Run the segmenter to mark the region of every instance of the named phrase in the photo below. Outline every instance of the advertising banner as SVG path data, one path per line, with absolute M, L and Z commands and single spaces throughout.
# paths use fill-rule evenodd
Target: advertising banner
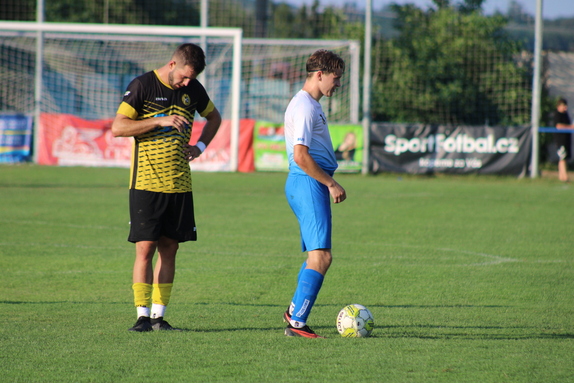
M 255 169 L 259 171 L 288 171 L 288 160 L 285 147 L 284 129 L 282 124 L 272 123 L 258 120 L 255 124 L 253 142 L 255 153 Z M 363 145 L 363 131 L 361 125 L 329 125 L 329 129 L 339 167 L 336 172 L 360 172 L 362 167 Z
M 40 119 L 38 134 L 38 163 L 44 165 L 77 166 L 126 167 L 130 166 L 132 147 L 132 138 L 123 137 L 115 138 L 110 130 L 112 119 L 102 120 L 86 120 L 69 114 L 52 114 L 42 113 Z
M 531 133 L 529 127 L 498 127 L 450 126 L 382 123 L 371 125 L 371 169 L 373 173 L 386 172 L 393 172 L 419 174 L 427 174 L 436 172 L 458 174 L 501 174 L 520 175 L 525 171 L 531 154 Z
M 190 162 L 192 171 L 205 171 L 209 172 L 218 171 L 230 171 L 231 145 L 231 120 L 222 120 L 221 125 L 216 135 L 204 152 L 200 157 Z M 238 156 L 238 172 L 250 172 L 254 171 L 252 138 L 255 120 L 249 119 L 240 119 L 240 126 Z M 203 129 L 204 122 L 194 122 L 190 142 L 193 143 L 197 142 Z
M 32 117 L 18 114 L 6 114 L 0 116 L 0 163 L 15 163 L 29 160 L 31 155 L 32 127 Z
M 329 127 L 334 148 L 338 164 L 337 172 L 360 172 L 362 168 L 363 156 L 363 129 L 361 125 L 330 125 Z
M 286 150 L 283 124 L 274 123 L 263 121 L 256 121 L 253 138 L 253 144 L 255 152 L 254 156 L 255 160 L 255 169 L 258 171 L 288 171 L 288 160 Z
M 111 131 L 112 119 L 102 120 L 86 120 L 72 115 L 42 113 L 38 131 L 38 163 L 46 165 L 73 166 L 124 167 L 130 167 L 133 144 L 133 137 L 114 137 Z M 219 131 L 206 150 L 200 157 L 191 163 L 192 169 L 202 171 L 226 171 L 230 169 L 230 120 L 223 120 Z M 252 140 L 254 121 L 246 119 L 240 121 L 240 128 L 238 170 L 246 172 L 254 170 Z M 204 122 L 194 122 L 190 143 L 195 143 L 200 136 Z

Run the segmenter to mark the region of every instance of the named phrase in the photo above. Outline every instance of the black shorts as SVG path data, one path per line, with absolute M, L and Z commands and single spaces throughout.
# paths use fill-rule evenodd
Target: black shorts
M 130 189 L 129 195 L 130 215 L 130 230 L 128 241 L 135 243 L 141 241 L 156 241 L 163 236 L 182 242 L 189 241 L 196 241 L 197 237 L 194 215 L 193 196 L 192 192 L 180 193 L 162 193 Z
M 571 133 L 554 133 L 554 139 L 557 149 L 557 154 L 560 160 L 571 159 Z

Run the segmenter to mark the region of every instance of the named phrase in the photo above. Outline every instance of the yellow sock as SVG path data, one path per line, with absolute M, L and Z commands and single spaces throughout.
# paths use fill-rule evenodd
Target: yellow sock
M 143 283 L 134 283 L 132 287 L 134 292 L 134 302 L 136 307 L 151 307 L 152 286 L 151 284 Z
M 173 283 L 163 283 L 158 284 L 153 284 L 152 303 L 167 306 L 170 300 L 172 289 Z

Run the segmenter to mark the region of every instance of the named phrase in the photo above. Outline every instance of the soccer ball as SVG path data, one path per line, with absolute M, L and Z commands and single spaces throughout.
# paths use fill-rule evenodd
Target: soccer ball
M 337 331 L 344 337 L 366 337 L 370 336 L 374 328 L 374 320 L 372 314 L 365 306 L 358 304 L 350 304 L 339 311 L 337 318 Z

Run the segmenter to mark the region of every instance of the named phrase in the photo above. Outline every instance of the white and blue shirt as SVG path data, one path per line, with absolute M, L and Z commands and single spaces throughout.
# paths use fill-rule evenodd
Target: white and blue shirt
M 331 176 L 338 167 L 327 122 L 320 103 L 304 90 L 300 90 L 293 98 L 286 109 L 284 121 L 284 127 L 286 146 L 289 164 L 289 169 L 291 173 L 300 174 L 307 174 L 294 162 L 294 146 L 300 144 L 308 147 L 310 155 L 321 168 Z

